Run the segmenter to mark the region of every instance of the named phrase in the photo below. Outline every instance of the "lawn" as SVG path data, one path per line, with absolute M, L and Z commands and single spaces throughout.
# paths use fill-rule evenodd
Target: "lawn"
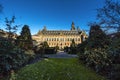
M 46 59 L 38 62 L 34 64 L 28 65 L 21 69 L 17 72 L 16 77 L 17 79 L 15 80 L 105 80 L 105 78 L 99 75 L 98 75 L 93 71 L 87 68 L 82 64 L 78 63 L 77 59 L 75 58 L 69 58 L 65 59 L 59 58 L 61 59 L 55 58 L 49 58 L 51 59 Z

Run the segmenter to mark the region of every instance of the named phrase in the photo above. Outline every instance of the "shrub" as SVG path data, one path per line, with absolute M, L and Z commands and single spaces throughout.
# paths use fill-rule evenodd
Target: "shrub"
M 59 46 L 55 46 L 55 52 L 56 54 L 59 49 Z
M 111 57 L 114 64 L 120 64 L 120 38 L 115 38 L 117 39 L 113 39 L 112 42 L 112 43 L 109 48 L 109 52 L 112 57 Z
M 25 53 L 26 54 L 32 57 L 35 55 L 34 51 L 32 50 L 26 50 Z
M 84 60 L 85 62 L 85 57 L 84 53 L 86 48 L 86 46 L 88 42 L 87 40 L 85 41 L 84 41 L 80 44 L 78 44 L 77 48 L 77 52 L 80 60 Z
M 69 47 L 67 45 L 65 48 L 64 46 L 64 51 L 67 52 L 69 51 Z
M 85 51 L 84 55 L 86 56 L 86 65 L 94 69 L 95 69 L 96 72 L 103 72 L 107 70 L 107 69 L 111 67 L 111 62 L 112 64 L 110 57 L 106 51 L 107 50 L 103 49 L 99 48 L 100 49 L 96 49 Z
M 24 51 L 24 50 L 21 49 L 16 46 L 11 42 L 5 39 L 6 40 L 0 40 L 0 45 L 1 43 L 0 48 L 0 74 L 7 75 L 5 74 L 9 74 L 10 70 L 14 69 L 14 70 L 18 69 L 23 65 L 28 62 L 28 58 Z
M 112 63 L 113 66 L 112 67 L 111 74 L 109 74 L 109 78 L 112 80 L 119 80 L 120 78 L 119 74 L 120 76 L 120 40 L 119 36 L 120 38 L 120 33 L 116 33 L 116 34 L 112 40 L 111 45 L 109 47 L 109 55 L 111 55 L 111 59 L 113 64 Z
M 45 54 L 55 54 L 56 53 L 55 48 L 46 48 L 45 50 Z
M 70 51 L 68 51 L 68 54 L 77 54 L 77 50 L 76 47 L 70 47 Z
M 120 80 L 120 64 L 115 64 L 113 67 L 112 71 L 111 72 L 110 78 L 113 80 Z

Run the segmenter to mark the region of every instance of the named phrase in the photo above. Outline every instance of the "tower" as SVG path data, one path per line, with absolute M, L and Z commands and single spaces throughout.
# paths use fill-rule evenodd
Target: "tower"
M 77 30 L 75 28 L 75 26 L 74 21 L 73 23 L 72 21 L 71 27 L 71 31 Z
M 45 25 L 42 31 L 47 31 L 47 29 Z

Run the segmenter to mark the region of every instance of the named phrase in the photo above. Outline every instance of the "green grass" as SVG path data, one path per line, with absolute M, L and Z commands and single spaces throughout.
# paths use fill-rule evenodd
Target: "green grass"
M 78 63 L 77 59 L 76 58 L 60 59 L 50 58 L 52 59 L 46 59 L 44 60 L 31 65 L 29 65 L 19 70 L 17 74 L 16 73 L 17 77 L 16 77 L 17 79 L 15 80 L 105 80 L 105 78 L 99 75 L 98 75 L 93 71 L 87 68 L 82 64 Z

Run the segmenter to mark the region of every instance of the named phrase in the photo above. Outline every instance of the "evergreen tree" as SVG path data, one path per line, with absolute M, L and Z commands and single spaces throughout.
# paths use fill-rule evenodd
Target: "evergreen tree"
M 73 48 L 76 47 L 76 45 L 74 39 L 73 39 L 71 45 L 69 46 Z
M 46 41 L 42 43 L 41 44 L 44 49 L 49 48 L 49 46 L 47 42 Z
M 79 59 L 84 60 L 84 64 L 85 62 L 87 67 L 88 66 L 92 68 L 97 72 L 107 71 L 107 67 L 108 68 L 110 69 L 111 65 L 111 62 L 109 54 L 107 52 L 108 49 L 110 44 L 111 44 L 110 42 L 110 38 L 104 33 L 106 32 L 103 32 L 99 25 L 95 25 L 91 26 L 88 39 L 78 46 L 78 50 L 80 50 L 79 53 Z
M 94 25 L 92 26 L 91 26 L 88 40 L 87 48 L 91 49 L 92 48 L 104 48 L 108 46 L 109 44 L 109 38 L 107 36 L 102 30 L 99 25 Z
M 28 49 L 32 49 L 33 45 L 32 39 L 29 27 L 28 25 L 24 25 L 22 29 L 21 34 L 17 39 L 18 39 L 18 44 L 21 48 Z
M 77 52 L 76 45 L 74 40 L 73 38 L 71 45 L 70 44 L 70 49 L 69 53 L 72 54 L 76 54 Z

